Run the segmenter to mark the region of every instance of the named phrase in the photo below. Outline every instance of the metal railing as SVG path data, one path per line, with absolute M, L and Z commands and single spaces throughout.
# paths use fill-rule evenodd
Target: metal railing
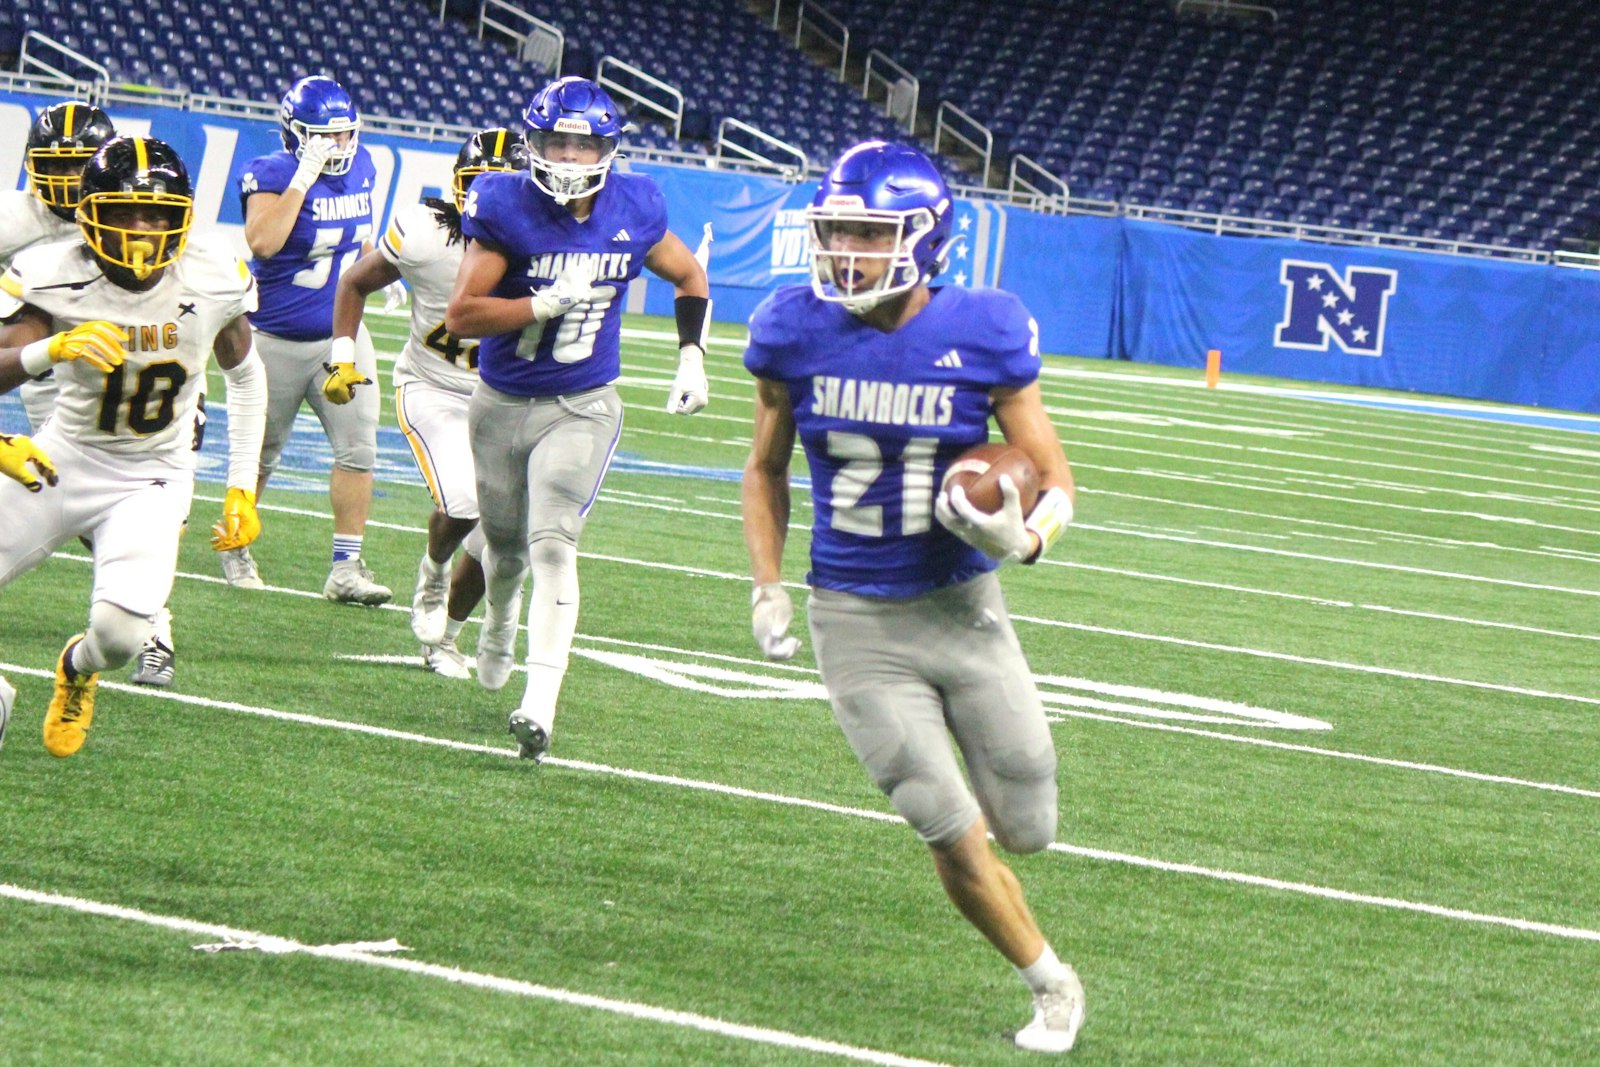
M 885 95 L 884 110 L 885 115 L 901 123 L 908 132 L 915 133 L 921 81 L 877 48 L 868 52 L 862 84 L 862 95 L 871 101 L 874 86 L 883 85 Z M 889 69 L 897 77 L 892 81 L 874 69 L 875 65 Z
M 724 158 L 724 149 L 739 153 L 745 161 L 776 170 L 787 180 L 799 181 L 805 178 L 810 168 L 808 157 L 803 150 L 765 132 L 754 126 L 731 117 L 725 117 L 719 122 L 714 159 L 719 166 Z M 731 140 L 727 136 L 730 130 L 753 137 L 764 144 L 769 145 L 793 158 L 798 163 L 787 163 L 770 158 L 751 148 Z
M 1559 250 L 1553 253 L 1552 263 L 1557 266 L 1577 269 L 1600 270 L 1600 254 Z
M 1279 20 L 1278 12 L 1273 7 L 1236 0 L 1178 0 L 1174 10 L 1176 14 L 1183 14 L 1186 8 L 1200 12 L 1218 14 L 1226 16 L 1257 17 L 1265 17 L 1275 26 Z
M 1554 261 L 1552 253 L 1541 250 L 1344 228 L 1192 211 L 1129 203 L 1123 203 L 1120 212 L 1124 217 L 1169 223 L 1218 235 L 1283 237 L 1329 244 L 1378 246 L 1393 249 L 1455 255 L 1466 255 L 1547 263 Z
M 799 49 L 805 31 L 809 29 L 812 34 L 839 51 L 838 80 L 845 81 L 850 41 L 849 29 L 846 24 L 811 0 L 801 0 L 798 11 L 794 40 L 795 47 Z M 821 23 L 830 24 L 840 36 L 836 39 L 819 28 Z
M 18 58 L 18 71 L 25 74 L 32 68 L 56 79 L 69 81 L 78 80 L 70 73 L 54 66 L 37 56 L 40 48 L 59 53 L 83 67 L 93 71 L 98 75 L 92 84 L 101 86 L 110 84 L 110 71 L 106 66 L 35 30 L 29 30 L 24 36 Z M 94 89 L 85 95 L 94 100 Z
M 1051 214 L 1066 214 L 1069 210 L 1070 190 L 1067 182 L 1044 168 L 1025 155 L 1018 153 L 1011 158 L 1007 190 L 1013 193 L 1023 193 L 1033 196 L 1036 202 L 1036 210 Z M 1021 171 L 1024 167 L 1029 171 L 1045 180 L 1054 192 L 1032 181 Z
M 685 107 L 685 97 L 677 88 L 613 56 L 605 55 L 599 59 L 595 80 L 597 84 L 625 96 L 671 122 L 674 139 L 680 139 Z M 608 66 L 622 71 L 650 87 L 659 91 L 663 98 L 672 102 L 673 106 L 648 96 L 631 85 L 606 76 Z
M 481 0 L 478 19 L 478 39 L 483 40 L 485 28 L 497 31 L 515 43 L 518 58 L 535 66 L 546 74 L 559 75 L 564 54 L 565 34 L 560 28 L 505 0 Z M 520 25 L 514 25 L 499 19 L 520 19 Z
M 980 173 L 984 187 L 989 187 L 989 175 L 993 154 L 993 134 L 987 127 L 947 100 L 940 103 L 937 113 L 932 149 L 939 153 L 942 140 L 945 134 L 966 146 L 981 159 L 982 167 Z M 964 134 L 947 121 L 947 115 L 960 119 L 969 131 L 976 131 L 982 139 L 981 143 Z

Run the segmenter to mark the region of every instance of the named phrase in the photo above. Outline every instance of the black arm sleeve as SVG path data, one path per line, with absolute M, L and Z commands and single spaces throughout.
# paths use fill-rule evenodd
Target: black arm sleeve
M 704 348 L 710 302 L 708 298 L 695 296 L 679 296 L 675 298 L 674 309 L 679 342 L 680 347 L 693 344 Z

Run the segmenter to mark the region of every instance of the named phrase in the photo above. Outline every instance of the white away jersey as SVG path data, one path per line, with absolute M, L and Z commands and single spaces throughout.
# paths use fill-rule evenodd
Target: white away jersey
M 394 367 L 395 385 L 420 379 L 453 391 L 471 393 L 477 382 L 478 341 L 458 339 L 444 328 L 445 313 L 464 251 L 464 240 L 448 243 L 448 229 L 434 209 L 421 201 L 396 210 L 378 248 L 382 256 L 398 269 L 411 288 L 410 336 Z
M 80 232 L 76 222 L 59 218 L 31 191 L 26 189 L 0 192 L 0 267 L 4 267 L 22 250 L 36 244 L 77 238 Z
M 128 335 L 126 362 L 108 375 L 81 361 L 60 362 L 53 369 L 60 390 L 54 420 L 66 435 L 83 444 L 119 454 L 170 454 L 175 461 L 192 466 L 195 396 L 203 390 L 205 371 L 217 333 L 230 321 L 256 308 L 255 279 L 220 234 L 192 235 L 182 256 L 150 291 L 134 292 L 118 287 L 105 277 L 84 243 L 53 243 L 24 250 L 0 279 L 0 318 L 10 317 L 25 303 L 50 315 L 56 332 L 90 321 L 107 320 L 122 326 Z

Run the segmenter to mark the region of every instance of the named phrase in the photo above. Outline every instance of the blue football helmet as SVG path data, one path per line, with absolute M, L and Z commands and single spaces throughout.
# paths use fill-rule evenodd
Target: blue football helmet
M 282 98 L 280 120 L 284 147 L 299 159 L 307 139 L 317 136 L 333 137 L 347 132 L 348 139 L 333 150 L 323 168 L 322 174 L 339 175 L 349 172 L 356 156 L 361 122 L 358 112 L 348 92 L 334 78 L 318 75 L 303 78 L 293 84 Z
M 813 292 L 822 300 L 841 304 L 857 315 L 936 277 L 944 269 L 953 244 L 951 238 L 953 203 L 949 189 L 933 162 L 917 148 L 871 140 L 848 149 L 829 169 L 805 215 L 811 232 Z M 881 264 L 883 269 L 874 279 L 869 264 Z
M 534 95 L 523 115 L 534 183 L 561 204 L 590 195 L 602 187 L 617 152 L 627 121 L 608 94 L 591 80 L 568 76 L 551 83 Z

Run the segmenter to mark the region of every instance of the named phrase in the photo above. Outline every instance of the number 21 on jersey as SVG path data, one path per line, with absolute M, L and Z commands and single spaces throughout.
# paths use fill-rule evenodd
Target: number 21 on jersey
M 841 431 L 828 431 L 827 454 L 843 463 L 830 482 L 833 529 L 868 537 L 885 537 L 882 505 L 861 505 L 861 501 L 871 486 L 887 473 L 884 458 L 878 441 L 869 436 Z M 901 476 L 900 536 L 907 536 L 925 533 L 931 528 L 934 496 L 934 474 L 938 443 L 935 438 L 911 438 L 905 442 L 899 457 Z

